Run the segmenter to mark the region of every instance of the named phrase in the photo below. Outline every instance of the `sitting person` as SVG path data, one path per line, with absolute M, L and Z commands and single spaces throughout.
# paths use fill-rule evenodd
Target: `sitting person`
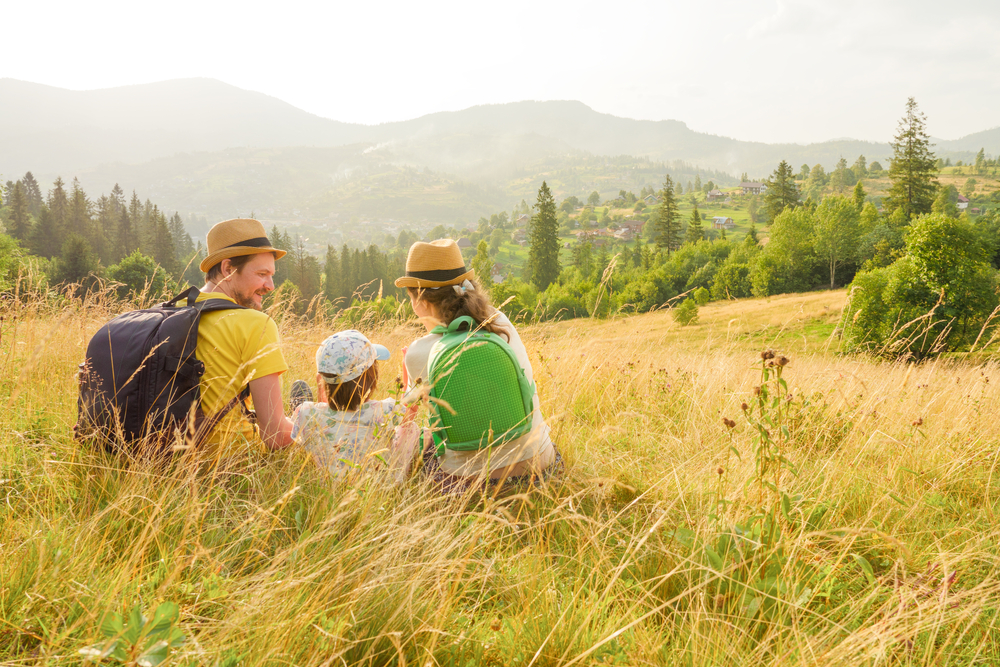
M 427 392 L 430 359 L 435 344 L 442 339 L 443 328 L 462 317 L 470 318 L 476 329 L 498 335 L 505 341 L 514 355 L 525 380 L 533 393 L 533 371 L 524 346 L 514 326 L 504 314 L 492 306 L 489 297 L 476 281 L 473 270 L 466 270 L 460 250 L 454 240 L 444 239 L 428 243 L 416 242 L 407 254 L 406 275 L 395 281 L 396 287 L 406 287 L 414 310 L 429 332 L 404 349 L 404 364 L 408 390 L 406 402 L 410 403 L 422 387 Z M 530 400 L 530 428 L 524 434 L 507 441 L 487 442 L 492 435 L 483 434 L 480 441 L 483 445 L 475 449 L 453 449 L 438 435 L 439 446 L 435 447 L 425 437 L 424 470 L 448 490 L 461 491 L 485 476 L 493 483 L 528 480 L 549 474 L 561 465 L 561 457 L 550 439 L 549 428 L 542 415 L 536 393 Z M 453 419 L 460 420 L 463 415 L 459 414 Z M 491 398 L 484 398 L 487 407 Z
M 402 481 L 408 475 L 419 433 L 414 423 L 406 423 L 393 430 L 393 421 L 399 421 L 402 414 L 394 399 L 370 400 L 378 384 L 378 361 L 390 359 L 389 349 L 372 343 L 359 331 L 349 330 L 336 333 L 322 343 L 316 355 L 318 392 L 319 402 L 301 401 L 296 408 L 292 420 L 291 438 L 310 453 L 319 465 L 335 475 L 342 475 L 350 468 L 360 467 L 379 456 L 389 464 L 397 481 Z M 297 380 L 292 396 L 312 393 Z

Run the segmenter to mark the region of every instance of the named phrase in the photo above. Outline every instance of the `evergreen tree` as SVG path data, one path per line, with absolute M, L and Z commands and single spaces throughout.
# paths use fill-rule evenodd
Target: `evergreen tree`
M 117 242 L 116 259 L 121 259 L 129 256 L 134 252 L 139 249 L 138 237 L 130 215 L 128 209 L 123 206 L 120 211 L 117 228 Z
M 897 210 L 901 211 L 905 220 L 910 222 L 915 216 L 930 212 L 936 195 L 935 164 L 935 156 L 930 150 L 929 138 L 925 130 L 926 117 L 920 112 L 914 98 L 910 97 L 907 102 L 905 115 L 900 121 L 897 132 L 891 145 L 893 149 L 893 156 L 889 171 L 891 186 L 883 206 L 888 217 Z
M 547 184 L 544 180 L 538 192 L 537 201 L 535 206 L 536 212 L 530 223 L 530 244 L 527 271 L 533 284 L 543 291 L 553 282 L 557 281 L 560 271 L 558 229 L 555 202 Z
M 342 288 L 341 281 L 340 264 L 336 248 L 332 245 L 328 245 L 324 265 L 324 295 L 328 302 L 332 304 L 337 302 L 341 297 Z
M 89 245 L 83 237 L 76 233 L 70 233 L 61 247 L 60 257 L 55 261 L 54 276 L 58 282 L 67 283 L 81 283 L 86 287 L 92 274 L 98 270 L 98 262 Z
M 304 302 L 308 304 L 321 290 L 320 267 L 317 258 L 308 253 L 303 239 L 297 235 L 295 239 L 293 248 L 288 257 L 291 259 L 291 274 L 290 278 L 299 289 Z
M 668 254 L 680 245 L 680 235 L 679 210 L 672 179 L 667 173 L 660 194 L 660 201 L 657 212 L 657 217 L 655 229 L 655 241 L 658 248 L 666 250 Z
M 48 206 L 52 219 L 52 225 L 60 239 L 64 239 L 70 231 L 69 208 L 69 204 L 62 179 L 57 177 L 53 188 L 49 193 L 48 202 Z M 80 229 L 73 229 L 73 233 L 79 233 Z
M 766 182 L 767 188 L 763 195 L 763 203 L 767 216 L 768 221 L 772 221 L 783 211 L 787 208 L 793 208 L 799 204 L 799 194 L 790 165 L 783 159 L 770 178 Z
M 169 219 L 168 224 L 168 228 L 174 243 L 176 258 L 181 259 L 189 257 L 194 250 L 194 245 L 193 241 L 185 228 L 179 213 L 175 212 Z
M 55 227 L 53 217 L 48 207 L 43 204 L 31 231 L 29 247 L 34 254 L 51 259 L 59 254 L 61 247 L 61 241 L 58 231 Z
M 110 197 L 115 209 L 116 213 L 120 212 L 125 206 L 124 192 L 118 183 L 115 183 L 110 194 Z
M 679 196 L 683 194 L 684 190 L 682 184 L 678 181 L 675 187 L 675 194 Z
M 701 191 L 702 189 L 702 182 L 700 178 L 700 174 L 697 174 L 694 181 L 694 191 Z
M 169 230 L 166 218 L 156 209 L 151 215 L 152 256 L 157 263 L 171 275 L 177 275 L 179 268 L 174 241 Z
M 810 174 L 810 167 L 806 164 L 801 165 L 799 176 L 797 176 L 797 180 L 801 180 L 804 181 L 808 179 Z
M 750 247 L 756 247 L 759 245 L 759 241 L 756 230 L 755 224 L 751 223 L 751 225 L 745 238 L 744 239 L 744 244 Z
M 343 244 L 340 259 L 341 263 L 340 267 L 341 275 L 340 285 L 341 289 L 340 295 L 344 301 L 344 306 L 349 306 L 356 286 L 353 280 L 353 274 L 350 250 L 346 244 Z
M 691 217 L 688 223 L 686 240 L 690 243 L 696 243 L 704 238 L 704 230 L 702 224 L 701 215 L 698 210 L 697 203 L 695 203 Z
M 24 193 L 27 200 L 30 214 L 36 218 L 40 213 L 43 200 L 40 186 L 30 171 L 25 174 L 22 180 Z
M 985 155 L 984 148 L 981 148 L 977 154 L 975 160 L 975 168 L 977 173 L 981 174 L 985 172 L 986 160 Z
M 9 206 L 11 210 L 8 227 L 12 237 L 21 241 L 27 241 L 31 228 L 31 222 L 29 204 L 20 180 L 14 184 L 12 193 L 9 194 L 10 201 Z

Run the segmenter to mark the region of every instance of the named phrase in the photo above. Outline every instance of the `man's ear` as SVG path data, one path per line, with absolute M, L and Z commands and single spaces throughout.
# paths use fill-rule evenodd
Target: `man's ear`
M 220 264 L 220 270 L 224 281 L 225 280 L 229 279 L 234 271 L 232 267 L 232 262 L 228 258 L 222 260 Z

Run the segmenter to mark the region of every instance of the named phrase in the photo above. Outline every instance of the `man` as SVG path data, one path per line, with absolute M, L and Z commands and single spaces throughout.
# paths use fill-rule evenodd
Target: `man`
M 200 382 L 202 407 L 206 415 L 214 415 L 248 385 L 256 415 L 260 438 L 269 449 L 283 449 L 291 443 L 292 424 L 285 415 L 281 397 L 281 375 L 288 369 L 280 349 L 276 323 L 262 311 L 262 297 L 274 289 L 275 261 L 285 255 L 284 251 L 272 247 L 260 222 L 252 219 L 232 219 L 215 224 L 207 235 L 208 256 L 199 264 L 206 277 L 206 282 L 196 300 L 227 299 L 247 308 L 204 313 L 200 320 L 196 355 L 206 366 Z M 236 408 L 217 425 L 207 442 L 209 455 L 218 458 L 221 454 L 234 452 L 233 446 L 243 441 L 255 441 L 257 433 L 241 409 Z

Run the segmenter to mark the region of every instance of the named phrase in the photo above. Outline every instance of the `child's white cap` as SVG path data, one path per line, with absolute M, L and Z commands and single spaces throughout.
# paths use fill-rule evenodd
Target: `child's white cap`
M 331 383 L 340 383 L 350 381 L 359 377 L 378 360 L 389 360 L 390 351 L 384 346 L 371 343 L 367 337 L 354 329 L 336 333 L 325 340 L 320 346 L 316 355 L 317 371 Z

